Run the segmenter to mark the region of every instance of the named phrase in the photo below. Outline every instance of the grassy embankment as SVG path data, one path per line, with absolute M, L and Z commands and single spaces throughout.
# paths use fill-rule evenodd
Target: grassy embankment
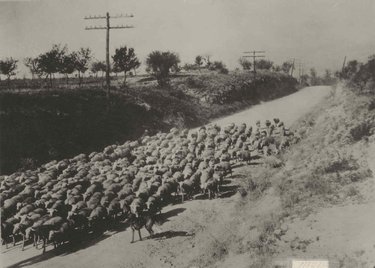
M 118 89 L 113 92 L 109 107 L 103 90 L 95 89 L 57 89 L 35 92 L 31 89 L 22 92 L 6 93 L 0 93 L 0 120 L 1 134 L 0 143 L 1 153 L 0 157 L 1 161 L 0 173 L 8 174 L 22 168 L 33 168 L 47 161 L 71 157 L 80 153 L 87 153 L 99 150 L 110 144 L 121 143 L 129 139 L 135 139 L 142 135 L 147 128 L 150 133 L 166 130 L 174 126 L 181 127 L 194 127 L 205 123 L 214 118 L 229 114 L 259 102 L 274 99 L 295 92 L 297 85 L 296 80 L 286 75 L 279 73 L 264 72 L 259 74 L 254 82 L 250 73 L 236 73 L 228 75 L 222 75 L 211 73 L 174 77 L 171 81 L 171 85 L 167 88 L 158 88 L 152 80 L 148 79 L 130 84 L 126 89 Z
M 226 267 L 235 264 L 239 267 L 273 267 L 274 259 L 286 251 L 295 256 L 307 251 L 310 244 L 316 241 L 302 239 L 297 237 L 291 241 L 283 239 L 289 223 L 296 219 L 303 219 L 325 207 L 331 207 L 351 201 L 366 202 L 359 186 L 373 176 L 369 167 L 366 154 L 369 144 L 375 142 L 375 96 L 371 94 L 359 94 L 339 85 L 325 101 L 292 127 L 301 136 L 301 141 L 279 156 L 267 158 L 263 165 L 238 168 L 236 176 L 242 183 L 236 202 L 225 217 L 221 214 L 203 210 L 201 214 L 195 213 L 196 236 L 195 247 L 189 262 L 198 267 Z M 360 262 L 354 259 L 348 260 L 349 256 L 335 256 L 342 267 L 355 267 Z M 319 257 L 332 256 L 323 247 Z M 319 240 L 319 233 L 316 239 Z

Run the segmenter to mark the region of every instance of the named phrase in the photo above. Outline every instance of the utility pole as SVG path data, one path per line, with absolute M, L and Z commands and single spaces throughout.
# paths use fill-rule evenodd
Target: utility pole
M 263 54 L 261 53 L 265 53 L 265 51 L 257 51 L 253 50 L 255 51 L 247 51 L 242 53 L 247 54 L 253 54 L 251 55 L 242 56 L 246 58 L 247 57 L 253 58 L 253 69 L 254 79 L 255 81 L 256 73 L 256 69 L 255 62 L 256 64 L 255 59 L 258 58 L 263 58 L 266 56 L 264 55 L 255 55 L 258 53 Z
M 344 71 L 345 66 L 346 62 L 346 57 L 345 55 L 344 59 L 341 73 L 345 72 Z
M 291 68 L 291 75 L 293 78 L 293 72 L 295 68 L 295 60 L 293 57 L 293 62 Z
M 110 33 L 110 29 L 121 29 L 134 28 L 134 26 L 125 25 L 111 26 L 110 23 L 110 19 L 121 18 L 131 18 L 135 16 L 132 14 L 124 14 L 126 15 L 121 14 L 113 16 L 110 16 L 109 12 L 107 12 L 105 16 L 101 15 L 97 16 L 88 16 L 84 17 L 85 20 L 104 19 L 106 19 L 106 26 L 95 26 L 85 27 L 85 30 L 106 30 L 106 79 L 107 97 L 109 100 L 110 92 L 110 58 L 109 49 Z
M 301 76 L 303 76 L 303 72 L 304 72 L 303 68 L 304 68 L 303 64 L 304 64 L 302 60 L 300 59 L 293 59 L 293 63 L 292 66 L 293 70 L 296 70 L 296 64 L 298 67 L 298 79 L 301 83 Z

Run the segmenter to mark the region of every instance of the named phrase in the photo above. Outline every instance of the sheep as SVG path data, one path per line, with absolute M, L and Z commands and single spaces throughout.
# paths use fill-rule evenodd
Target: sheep
M 54 249 L 58 248 L 56 247 L 66 242 L 68 242 L 72 240 L 74 236 L 74 230 L 69 223 L 69 221 L 65 221 L 61 223 L 61 225 L 55 230 L 50 230 L 48 236 L 48 240 L 52 242 L 54 246 Z
M 26 239 L 26 229 L 32 226 L 33 224 L 33 220 L 37 220 L 42 216 L 38 215 L 38 217 L 33 217 L 33 219 L 30 218 L 26 218 L 20 222 L 14 225 L 13 232 L 13 237 L 14 239 L 17 235 L 21 235 L 22 237 L 22 245 L 21 249 L 23 252 L 24 248 Z
M 121 211 L 120 199 L 116 198 L 114 198 L 109 204 L 107 209 L 107 213 L 109 218 L 115 220 L 117 219 L 118 215 Z
M 5 244 L 7 250 L 8 246 L 8 241 L 11 236 L 13 240 L 13 247 L 15 244 L 15 237 L 13 236 L 14 224 L 10 222 L 4 221 L 6 222 L 1 222 L 1 234 L 2 244 Z
M 133 200 L 133 201 L 130 205 L 130 209 L 132 214 L 136 215 L 138 217 L 140 213 L 144 210 L 145 206 L 145 204 L 143 200 L 139 198 L 137 198 Z
M 224 176 L 228 175 L 229 173 L 232 177 L 233 174 L 232 171 L 232 167 L 230 163 L 231 162 L 225 161 L 223 161 L 215 165 L 214 170 L 217 171 L 222 171 Z
M 46 244 L 49 236 L 49 232 L 58 228 L 64 220 L 62 217 L 56 216 L 58 217 L 53 217 L 45 221 L 40 225 L 35 227 L 32 227 L 32 231 L 33 231 L 35 237 L 38 237 L 38 239 L 42 239 L 43 243 L 43 252 L 41 253 L 45 253 L 46 249 Z M 38 246 L 39 245 L 36 245 L 36 249 Z
M 89 226 L 88 216 L 89 217 L 91 213 L 91 210 L 87 208 L 81 208 L 80 210 L 72 211 L 69 212 L 68 215 L 67 219 L 70 221 L 70 225 L 75 229 L 83 231 L 87 231 Z
M 89 223 L 89 226 L 93 232 L 94 233 L 103 233 L 106 228 L 106 223 L 108 214 L 106 208 L 100 205 L 98 206 L 92 210 L 88 219 Z
M 150 196 L 145 204 L 147 211 L 152 215 L 157 214 L 157 213 L 161 214 L 161 204 L 160 197 L 156 196 Z
M 201 184 L 201 186 L 203 194 L 207 193 L 206 192 L 206 190 L 208 194 L 208 198 L 211 199 L 213 193 L 217 198 L 219 191 L 219 182 L 218 180 L 214 178 L 210 178 L 210 179 L 205 182 L 206 183 Z
M 59 162 L 53 161 L 44 165 L 37 170 L 0 177 L 1 200 L 1 215 L 4 220 L 15 215 L 17 222 L 29 220 L 39 222 L 38 218 L 46 214 L 44 208 L 48 208 L 51 216 L 58 215 L 73 221 L 72 217 L 85 217 L 89 221 L 91 213 L 106 214 L 98 217 L 105 225 L 107 219 L 120 214 L 127 216 L 131 211 L 130 207 L 140 201 L 144 204 L 142 209 L 136 209 L 138 217 L 146 212 L 151 214 L 155 213 L 154 203 L 158 203 L 158 209 L 170 202 L 172 193 L 177 192 L 181 195 L 183 201 L 185 197 L 191 197 L 199 188 L 211 198 L 214 193 L 217 197 L 224 176 L 232 174 L 231 160 L 250 162 L 251 158 L 250 149 L 264 150 L 264 154 L 275 153 L 289 145 L 293 137 L 287 136 L 285 127 L 274 120 L 276 124 L 268 124 L 264 129 L 260 125 L 254 130 L 245 124 L 239 125 L 232 124 L 222 129 L 216 125 L 212 125 L 200 128 L 197 132 L 172 130 L 168 133 L 159 133 L 154 136 L 146 136 L 139 141 L 127 142 L 122 145 L 109 145 L 101 152 L 77 156 L 71 159 L 66 159 Z M 106 209 L 106 213 L 97 211 L 102 209 Z M 85 214 L 80 214 L 83 210 Z M 26 231 L 32 229 L 28 227 Z

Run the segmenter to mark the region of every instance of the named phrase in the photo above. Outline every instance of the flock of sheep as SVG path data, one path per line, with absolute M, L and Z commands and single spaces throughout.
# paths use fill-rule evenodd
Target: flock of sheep
M 288 131 L 280 120 L 275 118 L 273 123 L 267 120 L 262 127 L 258 120 L 255 130 L 245 124 L 239 125 L 232 124 L 224 128 L 214 125 L 202 127 L 198 130 L 179 130 L 174 128 L 168 133 L 159 133 L 153 136 L 144 136 L 139 141 L 126 142 L 122 145 L 110 145 L 101 152 L 94 152 L 88 155 L 81 154 L 71 159 L 50 162 L 33 171 L 20 172 L 7 176 L 0 176 L 1 202 L 1 231 L 2 243 L 6 245 L 13 240 L 13 246 L 22 236 L 22 251 L 27 240 L 32 240 L 36 249 L 41 239 L 44 254 L 47 242 L 53 243 L 55 247 L 63 243 L 92 234 L 101 234 L 114 224 L 129 223 L 133 231 L 132 242 L 134 241 L 134 231 L 137 230 L 141 239 L 140 229 L 145 226 L 152 237 L 152 227 L 155 216 L 166 205 L 179 195 L 183 201 L 191 198 L 197 193 L 208 195 L 208 198 L 217 197 L 224 177 L 232 173 L 233 163 L 240 161 L 249 163 L 256 154 L 276 154 L 291 143 L 295 138 L 292 132 Z

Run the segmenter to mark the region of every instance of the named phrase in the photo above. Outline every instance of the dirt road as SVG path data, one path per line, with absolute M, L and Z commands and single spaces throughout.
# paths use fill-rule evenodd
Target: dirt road
M 309 111 L 325 97 L 330 92 L 330 87 L 322 86 L 311 87 L 305 88 L 293 94 L 271 101 L 259 104 L 241 112 L 219 119 L 213 122 L 222 125 L 226 125 L 230 123 L 240 124 L 245 122 L 249 125 L 255 125 L 256 120 L 260 120 L 263 121 L 268 119 L 271 120 L 276 117 L 280 118 L 284 122 L 286 126 L 289 126 L 299 118 Z
M 158 234 L 156 239 L 148 239 L 142 242 L 130 244 L 131 236 L 131 230 L 108 232 L 100 238 L 85 241 L 78 245 L 66 247 L 60 250 L 52 250 L 52 246 L 47 247 L 47 254 L 41 255 L 41 250 L 37 250 L 29 244 L 22 253 L 19 245 L 9 249 L 2 248 L 1 261 L 2 267 L 52 267 L 56 268 L 65 267 L 73 268 L 78 267 L 82 268 L 87 267 L 95 268 L 100 267 L 184 267 L 184 261 L 177 256 L 184 256 L 185 250 L 194 250 L 195 237 L 192 232 L 197 225 L 191 220 L 195 217 L 208 217 L 207 212 L 224 217 L 227 212 L 232 211 L 234 200 L 238 196 L 213 200 L 195 200 L 164 208 L 163 212 L 165 223 L 155 229 Z M 293 123 L 329 94 L 330 87 L 319 86 L 306 88 L 296 93 L 280 99 L 258 105 L 239 113 L 218 120 L 214 123 L 223 125 L 233 122 L 238 124 L 244 122 L 250 125 L 254 125 L 256 120 L 263 120 L 278 117 L 288 125 Z M 143 236 L 147 237 L 146 231 L 142 230 Z

